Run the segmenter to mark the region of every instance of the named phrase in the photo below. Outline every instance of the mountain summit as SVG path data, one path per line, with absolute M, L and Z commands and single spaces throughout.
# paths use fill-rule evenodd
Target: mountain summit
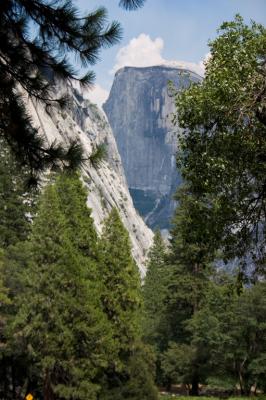
M 177 139 L 176 132 L 180 128 L 173 126 L 172 119 L 175 108 L 173 99 L 168 83 L 172 81 L 177 90 L 187 86 L 192 82 L 199 82 L 202 78 L 194 72 L 170 65 L 161 65 L 149 67 L 125 67 L 117 71 L 114 80 L 108 100 L 103 107 L 114 133 L 124 168 L 127 181 L 135 206 L 143 217 L 146 223 L 153 229 L 169 229 L 170 221 L 175 205 L 173 195 L 181 180 L 180 175 L 176 168 L 175 157 L 177 146 Z

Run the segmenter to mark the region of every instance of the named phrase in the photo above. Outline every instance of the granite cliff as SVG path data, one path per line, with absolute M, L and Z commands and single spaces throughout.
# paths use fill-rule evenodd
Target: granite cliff
M 129 233 L 132 245 L 132 253 L 139 267 L 142 277 L 145 273 L 145 258 L 152 241 L 153 235 L 151 231 L 146 225 L 135 209 L 127 186 L 121 161 L 112 131 L 103 113 L 97 107 L 88 100 L 86 91 L 71 85 L 67 85 L 57 83 L 55 90 L 56 96 L 67 93 L 69 100 L 68 107 L 63 110 L 55 107 L 49 110 L 45 109 L 42 104 L 36 103 L 29 99 L 25 100 L 34 124 L 50 143 L 55 140 L 62 143 L 68 144 L 71 140 L 76 139 L 81 143 L 84 149 L 84 158 L 88 158 L 92 152 L 95 145 L 103 143 L 107 146 L 108 158 L 96 169 L 89 161 L 84 163 L 82 170 L 82 178 L 88 190 L 88 205 L 92 210 L 92 215 L 94 219 L 96 228 L 100 234 L 103 220 L 114 205 L 118 210 L 123 222 Z
M 144 218 L 146 223 L 152 228 L 168 229 L 175 205 L 173 195 L 180 182 L 180 176 L 176 168 L 175 155 L 177 148 L 177 141 L 176 132 L 178 128 L 173 126 L 172 117 L 175 108 L 168 82 L 172 81 L 177 90 L 186 87 L 192 82 L 199 82 L 200 76 L 193 72 L 170 66 L 155 66 L 153 67 L 125 67 L 117 71 L 108 100 L 103 107 L 114 133 L 124 168 L 127 181 L 135 206 Z

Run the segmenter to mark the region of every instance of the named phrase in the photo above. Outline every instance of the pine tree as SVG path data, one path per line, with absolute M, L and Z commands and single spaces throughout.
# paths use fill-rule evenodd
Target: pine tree
M 18 164 L 5 141 L 0 138 L 0 214 L 1 224 L 0 228 L 1 266 L 1 276 L 0 289 L 3 300 L 1 301 L 0 334 L 1 339 L 0 352 L 0 397 L 10 398 L 11 399 L 15 397 L 15 386 L 14 377 L 21 366 L 20 360 L 16 357 L 16 353 L 11 353 L 9 347 L 9 340 L 6 333 L 11 316 L 16 314 L 17 309 L 13 300 L 15 292 L 17 294 L 19 290 L 16 280 L 16 275 L 18 270 L 15 259 L 19 257 L 19 243 L 27 239 L 30 233 L 31 227 L 31 221 L 35 212 L 35 204 L 37 191 L 32 188 L 30 192 L 26 184 L 28 173 L 27 168 L 19 168 Z M 21 369 L 23 371 L 27 369 L 24 363 Z M 14 251 L 16 247 L 18 252 Z M 8 298 L 6 297 L 8 291 Z M 4 299 L 8 300 L 6 303 Z
M 136 400 L 140 398 L 147 400 L 151 400 L 156 399 L 156 392 L 153 385 L 150 369 L 141 350 L 140 338 L 141 334 L 140 329 L 140 309 L 141 305 L 140 278 L 136 265 L 132 257 L 129 236 L 121 221 L 117 209 L 113 209 L 105 222 L 101 242 L 101 273 L 104 283 L 104 290 L 101 296 L 102 304 L 104 310 L 109 320 L 110 328 L 114 342 L 114 348 L 113 359 L 106 370 L 105 377 L 103 381 L 103 389 L 100 396 L 100 400 L 105 400 L 113 398 L 117 400 L 124 399 Z M 143 376 L 146 376 L 145 385 L 143 385 Z M 135 363 L 139 364 L 137 369 Z
M 8 289 L 5 284 L 3 277 L 4 277 L 3 258 L 4 253 L 2 249 L 0 249 L 0 350 L 1 348 L 0 355 L 0 359 L 2 359 L 3 349 L 5 345 L 4 341 L 3 343 L 4 336 L 3 332 L 6 320 L 5 310 L 5 306 L 9 304 L 10 304 L 10 300 L 9 296 Z
M 67 172 L 56 177 L 55 186 L 60 202 L 60 210 L 64 215 L 68 228 L 68 234 L 72 243 L 78 250 L 82 254 L 86 257 L 90 257 L 92 259 L 97 260 L 98 256 L 98 240 L 96 231 L 94 226 L 94 222 L 91 216 L 91 211 L 86 204 L 88 194 L 80 179 L 80 175 L 77 173 L 71 173 Z
M 187 354 L 186 366 L 190 371 L 189 375 L 191 387 L 190 393 L 193 395 L 199 395 L 199 384 L 201 377 L 201 363 L 204 362 L 197 348 L 192 345 L 192 337 L 186 329 L 186 324 L 203 306 L 209 284 L 209 279 L 211 271 L 210 264 L 213 260 L 215 255 L 215 241 L 216 229 L 212 219 L 206 217 L 208 210 L 208 202 L 201 201 L 190 192 L 188 183 L 183 187 L 178 189 L 177 196 L 178 204 L 173 221 L 173 228 L 171 232 L 171 239 L 170 252 L 168 260 L 170 275 L 168 282 L 167 291 L 164 301 L 166 306 L 164 310 L 166 317 L 165 342 L 169 344 L 169 350 L 165 349 L 165 355 L 171 359 L 174 352 L 178 355 L 183 354 Z M 209 241 L 211 233 L 213 236 L 213 240 Z M 190 351 L 186 347 L 186 351 L 184 346 L 190 346 Z M 167 365 L 166 360 L 163 364 Z M 170 386 L 171 380 L 168 383 Z
M 159 231 L 155 233 L 153 244 L 148 255 L 147 270 L 144 283 L 142 290 L 143 300 L 144 305 L 143 312 L 143 335 L 146 343 L 152 344 L 158 349 L 162 349 L 165 339 L 164 334 L 160 333 L 164 319 L 164 298 L 166 294 L 167 284 L 169 269 L 166 262 L 167 249 Z
M 0 218 L 1 222 L 0 229 L 0 246 L 5 249 L 9 246 L 21 241 L 25 240 L 30 230 L 30 222 L 29 217 L 34 214 L 34 203 L 35 193 L 32 189 L 31 193 L 26 186 L 27 169 L 19 170 L 18 166 L 8 147 L 4 141 L 0 140 L 1 149 L 0 150 Z
M 19 305 L 19 309 L 12 326 L 14 345 L 27 355 L 28 362 L 34 365 L 36 375 L 28 385 L 33 390 L 41 390 L 45 400 L 57 398 L 95 399 L 98 388 L 96 376 L 105 365 L 108 358 L 109 340 L 105 317 L 101 310 L 97 288 L 90 279 L 90 258 L 85 258 L 71 242 L 66 220 L 60 209 L 60 202 L 55 186 L 51 185 L 45 189 L 41 199 L 37 217 L 34 222 L 32 234 L 30 241 L 31 256 L 28 260 L 26 268 L 21 273 L 21 280 L 23 284 L 23 291 L 15 299 Z M 37 381 L 41 387 L 37 388 Z
M 131 247 L 128 233 L 122 223 L 117 210 L 114 207 L 105 222 L 103 232 L 101 239 L 101 255 L 102 259 L 101 266 L 101 273 L 104 283 L 104 291 L 101 296 L 104 311 L 112 325 L 117 346 L 117 352 L 119 359 L 123 363 L 123 357 L 127 358 L 134 345 L 135 340 L 139 335 L 139 312 L 141 303 L 140 290 L 140 277 L 135 262 L 132 257 L 131 252 Z
M 129 10 L 134 10 L 144 5 L 145 0 L 120 0 L 119 5 Z
M 68 167 L 76 167 L 82 160 L 82 150 L 78 142 L 73 142 L 69 148 L 57 144 L 47 145 L 44 139 L 33 125 L 24 105 L 23 97 L 18 90 L 22 89 L 32 98 L 43 103 L 48 107 L 56 104 L 64 106 L 66 99 L 56 99 L 53 92 L 53 84 L 54 78 L 65 79 L 76 79 L 82 84 L 91 84 L 94 78 L 94 72 L 89 72 L 80 78 L 79 73 L 69 61 L 69 53 L 74 54 L 83 68 L 93 64 L 98 60 L 100 48 L 112 46 L 121 36 L 121 30 L 117 21 L 107 25 L 107 11 L 103 8 L 99 8 L 95 11 L 86 15 L 82 16 L 71 0 L 53 0 L 49 1 L 39 0 L 8 0 L 1 3 L 0 8 L 0 116 L 0 135 L 6 139 L 20 163 L 29 165 L 33 180 L 40 171 L 50 167 L 58 167 L 62 164 Z M 144 0 L 121 0 L 120 5 L 128 9 L 133 9 L 141 6 Z
M 154 354 L 149 347 L 146 346 L 141 343 L 139 343 L 129 360 L 127 368 L 127 378 L 125 382 L 121 388 L 120 397 L 116 400 L 140 400 L 138 399 L 147 400 L 158 400 L 158 396 L 157 389 L 154 384 L 155 372 L 155 359 Z
M 4 251 L 0 248 L 0 393 L 1 399 L 8 395 L 7 390 L 6 390 L 8 382 L 6 378 L 7 373 L 6 368 L 7 363 L 6 356 L 6 341 L 5 332 L 7 321 L 7 317 L 6 308 L 10 305 L 11 301 L 8 289 L 4 281 L 4 264 L 3 259 Z

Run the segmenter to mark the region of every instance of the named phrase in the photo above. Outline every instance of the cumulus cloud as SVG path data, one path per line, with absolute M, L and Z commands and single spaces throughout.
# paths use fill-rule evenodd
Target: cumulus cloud
M 121 48 L 118 52 L 116 56 L 116 63 L 111 72 L 115 72 L 119 69 L 125 66 L 145 67 L 155 65 L 162 64 L 164 60 L 161 55 L 164 45 L 163 38 L 157 38 L 153 41 L 149 35 L 142 33 L 138 37 L 131 40 L 127 46 Z
M 157 65 L 167 65 L 191 70 L 203 76 L 205 68 L 204 65 L 205 58 L 197 63 L 177 60 L 167 60 L 163 58 L 162 53 L 164 47 L 164 43 L 163 39 L 159 37 L 153 40 L 151 39 L 149 35 L 142 33 L 136 38 L 130 40 L 129 44 L 121 48 L 118 52 L 116 56 L 116 63 L 110 73 L 115 73 L 119 69 L 125 66 L 145 67 Z

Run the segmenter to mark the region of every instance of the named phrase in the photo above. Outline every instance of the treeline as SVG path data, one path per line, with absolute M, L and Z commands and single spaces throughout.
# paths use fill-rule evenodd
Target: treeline
M 8 137 L 21 128 L 9 122 L 2 130 L 12 152 L 1 142 L 0 167 L 0 399 L 21 399 L 29 392 L 39 399 L 156 400 L 157 396 L 153 382 L 154 374 L 158 384 L 169 387 L 176 383 L 186 384 L 191 394 L 198 395 L 200 383 L 232 389 L 238 385 L 242 394 L 249 394 L 251 389 L 265 391 L 266 373 L 266 285 L 265 281 L 266 149 L 266 104 L 265 73 L 266 35 L 265 28 L 255 23 L 248 27 L 238 15 L 235 21 L 223 24 L 220 36 L 210 44 L 211 57 L 206 66 L 206 75 L 203 81 L 176 95 L 177 114 L 176 119 L 182 129 L 177 160 L 185 182 L 176 195 L 178 205 L 172 225 L 170 244 L 166 247 L 158 233 L 150 253 L 147 275 L 142 289 L 136 266 L 131 256 L 129 238 L 116 210 L 112 210 L 104 225 L 102 236 L 97 235 L 86 201 L 87 195 L 77 173 L 68 170 L 72 165 L 69 155 L 52 148 L 40 157 L 26 147 L 20 146 L 34 163 L 21 160 Z M 39 193 L 25 191 L 24 178 L 32 175 L 32 179 L 47 167 L 57 168 L 59 160 L 64 163 L 66 157 L 66 171 L 60 175 L 52 175 Z M 1 109 L 19 101 L 5 94 L 1 99 Z M 94 29 L 102 28 L 102 13 L 87 17 L 95 20 Z M 75 27 L 87 40 L 88 30 L 86 20 L 84 25 Z M 24 139 L 30 122 L 23 113 Z M 4 13 L 4 18 L 16 7 L 11 5 Z M 73 11 L 67 9 L 67 16 L 73 17 Z M 72 156 L 79 155 L 74 145 Z M 44 54 L 45 61 L 51 59 Z
M 96 233 L 90 211 L 86 204 L 87 194 L 77 173 L 66 173 L 52 177 L 41 193 L 25 192 L 23 172 L 16 169 L 16 163 L 8 151 L 4 151 L 2 146 L 0 164 L 0 205 L 1 220 L 0 241 L 1 245 L 0 316 L 0 399 L 21 399 L 31 392 L 37 399 L 136 399 L 156 399 L 157 395 L 153 382 L 154 361 L 148 346 L 143 344 L 141 338 L 141 324 L 142 305 L 140 279 L 137 267 L 132 257 L 128 234 L 123 225 L 116 209 L 112 210 L 104 225 L 101 238 Z
M 169 248 L 165 244 L 159 233 L 157 233 L 151 250 L 146 279 L 143 289 L 144 303 L 143 326 L 145 342 L 153 347 L 156 354 L 156 380 L 157 384 L 171 390 L 172 385 L 178 385 L 183 384 L 190 395 L 200 395 L 200 385 L 207 385 L 210 391 L 248 395 L 253 391 L 266 391 L 266 281 L 260 281 L 246 286 L 241 276 L 241 272 L 237 267 L 236 272 L 227 273 L 222 269 L 217 269 L 209 265 L 185 264 L 180 256 L 176 256 L 175 251 L 181 252 L 183 247 L 181 243 L 175 243 L 174 236 Z M 177 227 L 181 228 L 179 220 Z
M 266 391 L 266 284 L 265 279 L 266 179 L 266 31 L 264 27 L 254 22 L 247 26 L 239 15 L 235 20 L 221 25 L 217 39 L 210 43 L 210 57 L 206 64 L 206 73 L 202 83 L 191 85 L 188 89 L 176 94 L 177 114 L 174 118 L 181 128 L 177 158 L 185 183 L 178 191 L 176 197 L 178 205 L 172 226 L 170 243 L 167 249 L 158 234 L 151 251 L 144 288 L 144 335 L 146 342 L 152 345 L 157 355 L 157 382 L 169 387 L 174 383 L 183 383 L 189 386 L 191 394 L 199 394 L 199 383 L 234 390 L 238 384 L 242 394 L 250 394 L 251 390 Z

